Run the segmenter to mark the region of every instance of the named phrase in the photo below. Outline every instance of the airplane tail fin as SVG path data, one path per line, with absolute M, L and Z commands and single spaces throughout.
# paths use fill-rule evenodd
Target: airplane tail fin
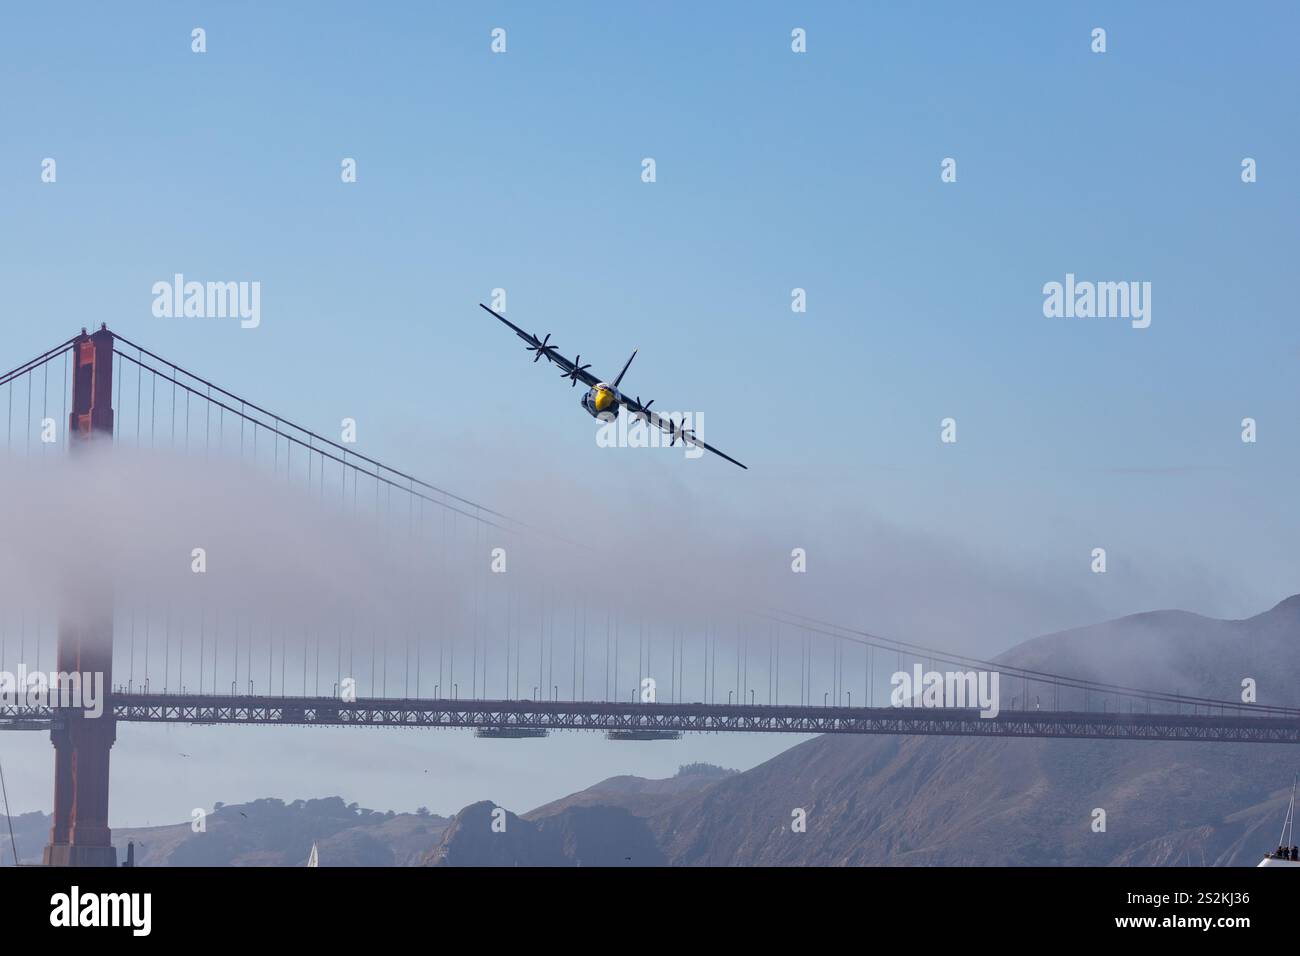
M 636 355 L 638 350 L 634 350 L 632 354 L 629 358 L 617 377 L 613 381 L 612 385 L 617 388 L 621 380 L 624 376 Z

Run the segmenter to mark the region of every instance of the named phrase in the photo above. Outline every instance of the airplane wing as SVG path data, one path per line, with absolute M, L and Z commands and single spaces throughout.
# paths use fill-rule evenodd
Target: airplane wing
M 550 335 L 540 339 L 515 325 L 503 316 L 480 302 L 480 307 L 494 316 L 515 332 L 517 336 L 525 342 L 527 347 L 536 354 L 534 361 L 543 357 L 559 367 L 564 377 L 575 378 L 590 388 L 600 381 L 588 372 L 589 365 L 581 365 L 564 357 L 552 346 L 548 344 Z
M 669 418 L 661 416 L 647 407 L 640 404 L 638 400 L 620 395 L 621 404 L 633 415 L 666 432 L 671 436 L 674 443 L 679 439 L 702 448 L 746 470 L 747 466 L 700 439 L 689 429 L 681 427 L 679 423 Z

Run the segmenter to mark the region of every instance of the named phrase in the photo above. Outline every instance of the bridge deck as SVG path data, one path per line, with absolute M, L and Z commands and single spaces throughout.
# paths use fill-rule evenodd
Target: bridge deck
M 1003 710 L 995 717 L 983 719 L 975 709 L 955 709 L 789 705 L 726 705 L 702 703 L 638 703 L 514 700 L 358 699 L 350 702 L 334 698 L 114 693 L 111 707 L 116 720 L 128 722 L 242 725 L 348 726 L 432 728 L 480 728 L 498 730 L 556 730 L 759 733 L 937 735 L 1008 737 L 1217 741 L 1222 742 L 1300 743 L 1300 717 L 1254 716 L 1246 706 L 1235 713 L 1151 713 Z M 62 718 L 57 711 L 38 708 L 0 708 L 0 727 L 11 729 L 47 728 Z

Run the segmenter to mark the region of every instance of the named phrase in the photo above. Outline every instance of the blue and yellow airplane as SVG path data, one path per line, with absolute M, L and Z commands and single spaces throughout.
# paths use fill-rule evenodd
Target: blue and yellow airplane
M 581 356 L 572 361 L 564 357 L 549 343 L 550 333 L 540 339 L 535 335 L 526 332 L 486 305 L 480 303 L 480 307 L 494 316 L 511 329 L 525 342 L 528 350 L 534 353 L 534 364 L 543 357 L 560 368 L 562 377 L 570 380 L 573 388 L 580 381 L 589 388 L 581 397 L 582 407 L 591 415 L 604 421 L 614 420 L 620 407 L 626 407 L 630 414 L 668 433 L 671 446 L 679 440 L 702 448 L 744 469 L 746 466 L 700 439 L 686 426 L 670 417 L 662 417 L 649 409 L 654 400 L 642 404 L 639 398 L 632 398 L 620 392 L 618 387 L 636 354 L 636 349 L 612 383 L 603 382 L 588 372 L 591 364 L 580 364 Z

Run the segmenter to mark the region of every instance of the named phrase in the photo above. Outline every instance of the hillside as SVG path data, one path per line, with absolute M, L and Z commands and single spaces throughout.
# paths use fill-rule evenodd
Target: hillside
M 751 770 L 684 791 L 650 797 L 644 785 L 625 791 L 603 784 L 524 815 L 538 828 L 580 806 L 618 808 L 643 821 L 669 865 L 1164 865 L 1175 863 L 1253 865 L 1276 838 L 1293 772 L 1300 766 L 1300 754 L 1280 745 L 1064 740 L 823 736 L 799 745 Z M 1001 658 L 1008 664 L 1157 689 L 1232 699 L 1246 676 L 1257 679 L 1261 702 L 1300 705 L 1300 600 L 1298 595 L 1246 621 L 1220 621 L 1173 610 L 1148 613 L 1027 641 Z M 465 827 L 448 828 L 438 858 L 474 862 L 474 856 L 455 845 Z M 807 811 L 807 832 L 791 832 L 794 809 Z M 1092 832 L 1095 808 L 1106 810 L 1106 832 Z M 640 828 L 629 822 L 623 839 L 633 840 Z
M 449 820 L 435 815 L 372 811 L 334 797 L 288 803 L 275 799 L 263 799 L 240 805 L 219 805 L 205 818 L 205 832 L 195 833 L 188 822 L 156 827 L 114 829 L 113 839 L 120 858 L 125 858 L 128 841 L 134 843 L 138 866 L 305 866 L 313 840 L 318 846 L 320 866 L 398 866 L 415 864 L 440 837 Z M 49 834 L 50 816 L 32 812 L 14 818 L 19 853 L 25 863 L 38 863 Z
M 519 817 L 507 811 L 493 824 L 494 804 L 485 800 L 462 810 L 424 862 L 436 866 L 578 866 L 662 866 L 668 862 L 647 820 L 685 798 L 708 790 L 721 781 L 735 776 L 737 772 L 709 765 L 695 764 L 680 768 L 675 777 L 653 780 L 626 775 L 609 778 L 591 787 Z

